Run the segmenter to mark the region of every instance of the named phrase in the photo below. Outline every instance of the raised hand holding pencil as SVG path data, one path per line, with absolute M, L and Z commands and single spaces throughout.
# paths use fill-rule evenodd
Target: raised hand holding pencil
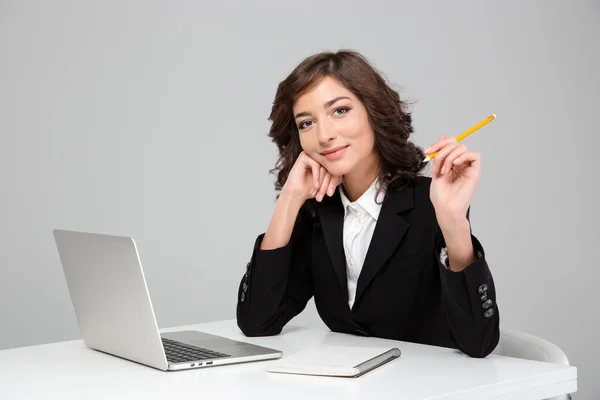
M 469 152 L 464 144 L 459 144 L 459 142 L 495 118 L 495 113 L 487 118 L 457 137 L 446 137 L 442 135 L 438 141 L 424 151 L 427 155 L 426 161 L 433 159 L 432 178 L 430 189 L 430 198 L 435 209 L 438 222 L 443 232 L 454 232 L 459 231 L 466 235 L 468 231 L 468 222 L 466 215 L 480 180 L 481 170 L 481 153 Z
M 477 130 L 482 127 L 496 118 L 496 114 L 492 114 L 483 120 L 466 131 L 464 132 L 456 138 L 456 142 L 459 142 L 464 139 Z M 427 162 L 434 158 L 437 153 L 435 151 L 430 154 L 429 154 L 425 157 L 424 161 Z M 431 147 L 425 151 L 427 154 Z

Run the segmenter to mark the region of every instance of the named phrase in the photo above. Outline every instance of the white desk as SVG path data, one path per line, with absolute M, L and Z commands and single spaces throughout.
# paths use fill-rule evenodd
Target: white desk
M 454 350 L 394 341 L 339 334 L 323 330 L 289 326 L 277 337 L 247 338 L 240 333 L 233 320 L 163 330 L 194 329 L 283 350 L 284 356 L 314 344 L 349 345 L 361 346 L 378 345 L 399 347 L 403 353 L 400 358 L 358 378 L 335 378 L 302 376 L 266 373 L 265 366 L 274 361 L 265 361 L 175 372 L 164 372 L 88 349 L 79 340 L 0 351 L 0 399 L 115 399 L 120 398 L 167 399 L 275 399 L 280 400 L 305 399 L 408 399 L 412 400 L 423 399 L 540 399 L 575 391 L 577 387 L 577 368 L 492 355 L 485 359 L 470 358 Z

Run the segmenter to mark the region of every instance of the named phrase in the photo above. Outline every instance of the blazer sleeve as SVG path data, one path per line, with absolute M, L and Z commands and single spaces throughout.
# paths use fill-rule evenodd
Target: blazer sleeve
M 499 320 L 499 312 L 496 300 L 496 291 L 492 275 L 485 257 L 485 252 L 479 240 L 471 233 L 471 239 L 477 258 L 473 263 L 459 272 L 454 272 L 441 262 L 439 255 L 445 247 L 443 235 L 439 231 L 435 249 L 441 276 L 442 304 L 453 338 L 459 350 L 472 357 L 487 357 L 496 347 L 500 339 Z M 469 219 L 469 212 L 466 217 Z
M 247 336 L 269 336 L 279 334 L 284 326 L 294 317 L 303 311 L 313 294 L 310 272 L 310 262 L 311 224 L 301 211 L 297 217 L 291 238 L 287 245 L 276 249 L 266 250 L 261 250 L 260 246 L 264 237 L 264 233 L 259 235 L 255 241 L 250 260 L 247 264 L 245 273 L 239 285 L 236 313 L 238 327 Z

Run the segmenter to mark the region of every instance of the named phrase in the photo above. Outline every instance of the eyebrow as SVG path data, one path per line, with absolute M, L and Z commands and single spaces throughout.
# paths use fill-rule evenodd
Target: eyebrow
M 335 98 L 324 103 L 324 107 L 325 109 L 331 106 L 338 101 L 343 99 L 347 99 L 350 100 L 350 98 L 345 96 L 340 96 Z M 309 116 L 313 115 L 309 112 L 306 111 L 296 114 L 294 118 L 296 119 L 300 117 Z

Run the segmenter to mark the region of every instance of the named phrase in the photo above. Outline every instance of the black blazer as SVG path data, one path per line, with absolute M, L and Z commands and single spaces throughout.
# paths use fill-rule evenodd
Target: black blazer
M 303 212 L 299 213 L 290 242 L 285 247 L 269 250 L 260 250 L 263 233 L 256 240 L 250 261 L 239 286 L 237 308 L 237 324 L 245 336 L 263 336 L 279 334 L 286 323 L 302 311 L 313 295 L 317 310 L 323 321 L 332 331 L 378 337 L 455 348 L 473 357 L 485 357 L 493 351 L 499 340 L 499 318 L 494 282 L 486 261 L 484 250 L 475 236 L 471 235 L 478 259 L 459 273 L 446 268 L 439 260 L 440 249 L 445 245 L 429 195 L 431 178 L 421 177 L 407 189 L 388 193 L 383 204 L 357 285 L 356 299 L 351 310 L 348 304 L 348 294 L 342 237 L 344 213 L 339 192 L 317 204 L 320 226 L 316 226 Z

